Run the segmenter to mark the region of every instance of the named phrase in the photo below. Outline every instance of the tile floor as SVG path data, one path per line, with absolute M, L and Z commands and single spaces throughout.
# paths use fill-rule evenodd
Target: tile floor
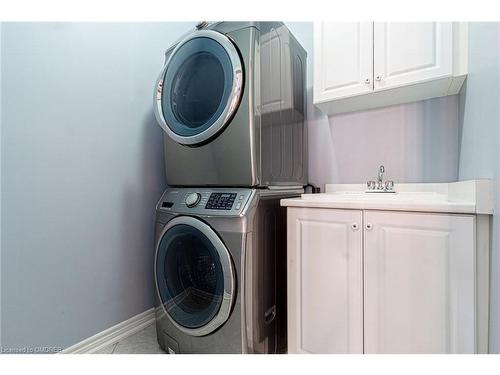
M 154 323 L 131 336 L 124 339 L 112 345 L 99 350 L 96 354 L 166 354 L 160 347 L 157 342 L 155 323 Z

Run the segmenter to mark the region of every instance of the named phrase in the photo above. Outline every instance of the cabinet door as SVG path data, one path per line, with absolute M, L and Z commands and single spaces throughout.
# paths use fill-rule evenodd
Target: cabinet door
M 474 259 L 475 217 L 464 215 L 426 214 L 365 211 L 365 238 L 364 257 L 365 261 L 364 298 L 365 353 L 474 353 L 475 348 L 474 309 Z
M 314 28 L 314 99 L 315 103 L 366 93 L 373 91 L 373 22 L 316 22 Z
M 413 84 L 443 77 L 448 77 L 452 75 L 452 52 L 452 23 L 426 22 L 403 23 L 393 22 L 375 22 L 374 31 L 374 91 L 405 85 Z
M 288 208 L 288 353 L 363 353 L 362 283 L 362 211 L 301 208 Z

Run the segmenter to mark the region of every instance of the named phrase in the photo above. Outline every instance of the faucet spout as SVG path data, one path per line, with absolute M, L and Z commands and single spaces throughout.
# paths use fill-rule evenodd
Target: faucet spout
M 381 165 L 379 169 L 378 175 L 377 182 L 382 183 L 383 179 L 383 175 L 385 171 L 385 169 L 383 165 Z

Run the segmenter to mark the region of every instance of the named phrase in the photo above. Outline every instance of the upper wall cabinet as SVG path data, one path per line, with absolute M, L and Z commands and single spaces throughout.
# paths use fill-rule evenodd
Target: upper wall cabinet
M 452 76 L 453 72 L 452 59 L 452 23 L 425 22 L 415 23 L 383 23 L 375 22 L 374 27 L 374 61 L 373 66 L 375 78 L 374 90 L 378 90 L 401 86 L 446 77 Z
M 458 93 L 465 79 L 467 72 L 467 25 L 463 23 L 429 22 L 405 23 L 379 22 L 362 22 L 360 23 L 315 23 L 314 33 L 314 103 L 328 114 L 347 112 L 409 102 Z
M 361 22 L 359 23 L 315 23 L 314 72 L 315 72 L 314 93 L 315 98 L 333 99 L 367 93 L 373 90 L 372 80 L 373 74 L 373 22 Z

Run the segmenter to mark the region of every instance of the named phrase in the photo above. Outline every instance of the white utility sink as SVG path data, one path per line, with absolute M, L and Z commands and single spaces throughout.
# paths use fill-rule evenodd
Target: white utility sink
M 472 180 L 449 183 L 428 183 L 406 184 L 395 184 L 395 193 L 365 192 L 366 184 L 326 184 L 326 193 L 312 194 L 304 194 L 299 198 L 282 199 L 281 206 L 353 209 L 368 209 L 406 211 L 438 212 L 459 213 L 490 214 L 493 212 L 493 186 L 491 180 Z
M 302 198 L 314 200 L 316 199 L 321 200 L 345 200 L 349 201 L 351 200 L 374 201 L 378 202 L 383 201 L 383 202 L 422 201 L 447 201 L 450 199 L 447 195 L 434 192 L 396 192 L 392 193 L 353 191 L 335 191 L 321 194 L 302 194 Z

